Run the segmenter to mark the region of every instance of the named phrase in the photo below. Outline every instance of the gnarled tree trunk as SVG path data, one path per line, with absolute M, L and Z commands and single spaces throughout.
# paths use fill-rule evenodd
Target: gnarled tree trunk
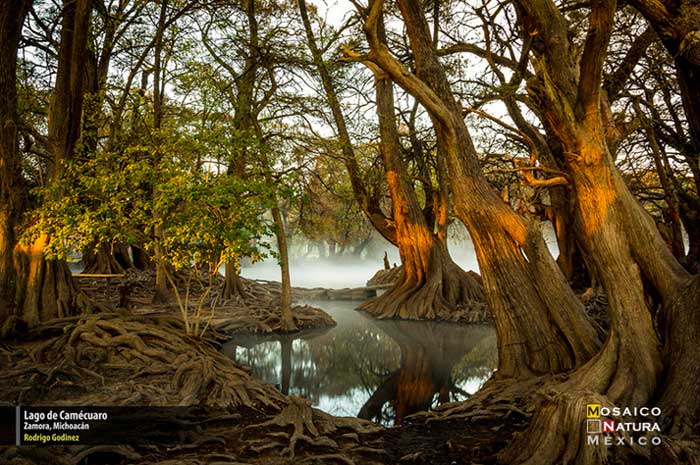
M 566 20 L 551 0 L 520 2 L 525 34 L 541 31 L 535 64 L 537 78 L 529 82 L 529 90 L 561 142 L 567 157 L 567 168 L 576 193 L 576 212 L 580 236 L 591 266 L 606 292 L 609 303 L 610 331 L 602 350 L 588 363 L 571 374 L 568 380 L 555 388 L 562 393 L 537 412 L 528 430 L 501 455 L 501 460 L 511 463 L 557 463 L 563 455 L 573 464 L 604 463 L 608 452 L 602 447 L 585 447 L 585 412 L 579 405 L 588 402 L 616 404 L 630 407 L 648 405 L 661 383 L 662 354 L 652 318 L 656 303 L 662 304 L 663 316 L 696 323 L 697 296 L 694 292 L 678 295 L 690 277 L 673 256 L 651 218 L 629 192 L 616 168 L 606 140 L 607 124 L 606 102 L 601 94 L 601 77 L 606 48 L 611 34 L 616 5 L 614 0 L 595 3 L 592 8 L 587 39 L 578 63 L 569 39 Z M 688 338 L 697 328 L 686 328 L 684 335 L 669 334 L 666 343 L 672 353 L 688 349 Z M 677 376 L 668 378 L 663 391 L 684 392 L 683 382 Z M 684 375 L 691 378 L 700 368 L 696 367 Z M 686 311 L 693 317 L 678 317 Z M 697 410 L 697 401 L 683 400 L 692 403 Z
M 428 224 L 408 175 L 401 155 L 394 114 L 393 84 L 386 74 L 374 67 L 381 144 L 380 148 L 392 202 L 393 217 L 396 233 L 396 239 L 403 267 L 400 277 L 393 287 L 380 296 L 359 307 L 380 318 L 429 319 L 452 319 L 456 311 L 472 309 L 484 312 L 484 297 L 480 283 L 456 265 L 448 253 L 443 228 Z
M 440 147 L 446 158 L 451 180 L 456 216 L 464 223 L 472 238 L 481 270 L 487 302 L 495 318 L 499 347 L 499 368 L 495 376 L 506 378 L 524 378 L 539 374 L 565 371 L 585 363 L 598 349 L 598 336 L 548 250 L 538 229 L 505 205 L 484 178 L 470 137 L 462 117 L 462 110 L 454 98 L 430 37 L 428 25 L 420 4 L 403 0 L 398 2 L 407 30 L 416 61 L 417 75 L 410 74 L 389 52 L 386 45 L 378 38 L 377 27 L 383 2 L 376 0 L 371 2 L 365 25 L 371 49 L 369 55 L 360 58 L 377 64 L 395 81 L 421 102 L 432 118 Z
M 55 87 L 49 111 L 48 128 L 48 146 L 53 159 L 51 182 L 59 182 L 63 174 L 64 164 L 73 158 L 77 142 L 80 136 L 84 88 L 84 72 L 91 5 L 91 0 L 75 0 L 64 3 Z M 19 248 L 19 253 L 24 256 L 17 259 L 25 263 L 21 275 L 24 280 L 18 287 L 18 299 L 20 306 L 21 318 L 31 325 L 35 325 L 44 319 L 64 316 L 78 312 L 87 305 L 87 299 L 79 292 L 65 261 L 44 259 L 44 250 L 49 238 L 41 236 L 32 243 Z

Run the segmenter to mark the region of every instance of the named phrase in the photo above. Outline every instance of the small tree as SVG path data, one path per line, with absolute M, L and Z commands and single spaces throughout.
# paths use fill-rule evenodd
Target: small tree
M 269 232 L 269 223 L 263 219 L 263 213 L 271 207 L 273 193 L 264 182 L 247 181 L 231 175 L 216 175 L 202 159 L 200 151 L 206 148 L 206 137 L 175 133 L 161 139 L 170 142 L 157 146 L 131 146 L 121 154 L 101 153 L 83 163 L 68 164 L 62 182 L 37 192 L 46 199 L 41 208 L 33 212 L 24 235 L 25 242 L 48 232 L 51 240 L 44 251 L 48 258 L 65 258 L 71 250 L 84 250 L 88 247 L 100 248 L 118 242 L 141 245 L 148 251 L 159 251 L 154 257 L 166 270 L 167 279 L 174 292 L 188 334 L 199 335 L 205 330 L 200 325 L 203 308 L 208 300 L 213 305 L 217 299 L 210 298 L 219 268 L 225 262 L 238 264 L 240 256 L 250 256 L 255 262 L 265 256 L 258 239 Z M 199 283 L 203 292 L 199 295 L 193 321 L 190 315 L 190 291 L 194 282 Z M 150 153 L 157 149 L 162 159 L 157 166 L 152 165 Z M 184 281 L 185 293 L 183 298 L 178 291 L 177 281 Z M 70 194 L 59 196 L 54 190 Z

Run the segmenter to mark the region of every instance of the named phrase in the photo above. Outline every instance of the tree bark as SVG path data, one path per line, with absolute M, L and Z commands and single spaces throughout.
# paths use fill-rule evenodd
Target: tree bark
M 64 3 L 55 87 L 49 111 L 48 128 L 48 146 L 53 162 L 50 182 L 59 182 L 62 177 L 65 163 L 73 159 L 77 142 L 80 138 L 84 91 L 84 72 L 87 53 L 88 34 L 91 5 L 91 0 L 72 0 Z M 24 257 L 17 257 L 27 265 L 23 267 L 22 277 L 26 281 L 18 287 L 18 305 L 22 306 L 22 319 L 32 326 L 46 319 L 55 318 L 77 313 L 86 305 L 87 299 L 79 292 L 65 261 L 61 260 L 45 260 L 44 249 L 48 241 L 47 236 L 41 236 L 31 244 L 17 249 Z
M 403 268 L 400 279 L 382 295 L 363 304 L 360 308 L 380 318 L 427 319 L 451 319 L 457 310 L 475 310 L 483 312 L 484 306 L 483 290 L 480 283 L 453 262 L 448 252 L 442 228 L 436 232 L 427 222 L 401 157 L 399 141 L 395 121 L 393 84 L 387 75 L 374 66 L 377 107 L 381 140 L 380 147 L 391 198 L 396 237 Z
M 499 345 L 499 368 L 495 376 L 503 378 L 526 378 L 535 375 L 565 371 L 585 363 L 598 349 L 599 343 L 595 330 L 585 315 L 581 304 L 569 287 L 535 226 L 513 212 L 488 184 L 483 175 L 469 134 L 462 117 L 462 110 L 455 100 L 431 40 L 427 23 L 420 5 L 406 0 L 398 2 L 407 30 L 416 62 L 417 75 L 413 75 L 391 56 L 385 44 L 378 39 L 376 28 L 383 2 L 375 0 L 371 3 L 365 26 L 371 49 L 366 58 L 381 67 L 395 81 L 421 102 L 432 118 L 440 147 L 445 155 L 452 183 L 455 213 L 467 228 L 473 241 L 482 274 L 486 299 L 495 318 Z
M 20 218 L 24 206 L 25 188 L 21 173 L 21 160 L 18 149 L 18 139 L 17 135 L 19 122 L 17 111 L 17 79 L 16 70 L 18 49 L 23 24 L 31 2 L 22 0 L 1 0 L 0 5 L 0 327 L 15 313 L 15 295 L 17 286 L 16 279 L 17 275 L 14 265 L 14 249 L 16 244 L 15 227 Z
M 123 274 L 128 269 L 135 267 L 129 256 L 127 246 L 120 243 L 114 245 L 104 244 L 98 247 L 97 252 L 93 250 L 88 250 L 84 251 L 82 260 L 84 265 L 83 273 L 96 274 Z
M 272 214 L 275 227 L 275 234 L 277 241 L 281 274 L 281 291 L 280 300 L 281 322 L 281 327 L 283 331 L 293 331 L 297 330 L 292 312 L 292 294 L 289 263 L 289 259 L 287 238 L 284 223 L 278 206 L 272 207 Z
M 18 276 L 23 278 L 19 283 L 17 291 L 19 296 L 18 305 L 21 305 L 21 319 L 30 327 L 34 327 L 47 320 L 74 315 L 80 311 L 89 308 L 90 304 L 82 293 L 78 289 L 73 279 L 72 274 L 66 262 L 62 260 L 45 260 L 44 255 L 44 249 L 48 240 L 48 236 L 43 236 L 28 245 L 18 245 L 17 252 Z
M 228 300 L 241 298 L 242 299 L 246 299 L 249 295 L 242 280 L 238 271 L 238 266 L 233 263 L 226 263 L 224 267 L 225 271 L 224 287 L 222 297 L 223 300 Z
M 699 304 L 692 292 L 679 298 L 678 293 L 690 277 L 672 255 L 651 218 L 633 197 L 616 168 L 609 147 L 606 123 L 607 102 L 601 92 L 601 80 L 606 48 L 611 34 L 616 5 L 615 0 L 593 3 L 586 42 L 579 58 L 572 50 L 576 48 L 569 40 L 566 19 L 551 0 L 518 1 L 525 35 L 538 31 L 539 42 L 534 60 L 536 76 L 528 82 L 528 90 L 561 142 L 567 162 L 566 166 L 576 193 L 576 217 L 579 224 L 580 239 L 592 268 L 605 290 L 609 304 L 610 331 L 602 350 L 588 363 L 570 374 L 569 379 L 555 388 L 562 393 L 537 412 L 528 430 L 498 457 L 509 463 L 554 463 L 565 455 L 571 463 L 602 463 L 607 453 L 603 449 L 582 447 L 585 441 L 585 411 L 579 405 L 586 400 L 628 406 L 646 406 L 657 391 L 663 366 L 659 340 L 652 320 L 653 306 L 660 302 L 666 318 L 671 309 L 680 307 L 691 314 Z M 671 354 L 683 339 L 675 334 L 666 341 Z M 669 389 L 677 379 L 669 380 L 665 389 Z M 671 389 L 683 391 L 682 385 Z M 562 435 L 572 439 L 562 442 Z
M 697 393 L 698 360 L 700 360 L 700 307 L 700 277 L 696 276 L 678 291 L 675 298 L 668 304 L 668 308 L 665 312 L 665 335 L 667 355 L 666 375 L 663 384 L 664 388 L 659 403 L 667 422 L 666 431 L 672 434 L 684 434 L 695 433 L 700 416 L 700 399 Z M 695 302 L 695 305 L 688 305 L 688 302 Z
M 153 88 L 153 126 L 158 141 L 161 137 L 160 132 L 163 118 L 163 105 L 164 97 L 162 90 L 161 78 L 163 73 L 162 64 L 163 40 L 166 29 L 168 0 L 161 0 L 157 28 L 155 32 L 154 45 Z M 153 236 L 155 240 L 154 250 L 155 274 L 155 284 L 153 302 L 157 304 L 168 303 L 175 298 L 174 293 L 179 291 L 175 289 L 170 289 L 167 276 L 169 272 L 165 259 L 165 252 L 161 243 L 165 240 L 164 226 L 160 225 L 153 228 Z M 161 164 L 161 155 L 157 147 L 153 164 L 157 167 Z M 159 211 L 154 215 L 162 215 Z

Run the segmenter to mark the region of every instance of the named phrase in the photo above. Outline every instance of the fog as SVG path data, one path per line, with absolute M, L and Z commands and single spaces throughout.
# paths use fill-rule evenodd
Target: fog
M 376 271 L 383 268 L 383 252 L 387 253 L 391 264 L 400 265 L 398 249 L 379 237 L 369 253 L 362 258 L 346 255 L 331 259 L 314 257 L 301 258 L 300 247 L 292 251 L 290 262 L 290 273 L 293 286 L 310 288 L 319 287 L 339 289 L 351 287 L 363 287 Z M 455 262 L 464 269 L 479 272 L 473 245 L 462 225 L 451 225 L 448 237 L 448 246 L 450 254 Z M 255 264 L 242 267 L 241 274 L 244 278 L 274 281 L 280 281 L 280 270 L 277 261 L 273 258 Z M 550 223 L 543 223 L 543 230 L 546 242 L 554 257 L 559 255 L 553 231 Z

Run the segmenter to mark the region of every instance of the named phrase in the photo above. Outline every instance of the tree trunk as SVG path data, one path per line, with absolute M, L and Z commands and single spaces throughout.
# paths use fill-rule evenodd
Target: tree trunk
M 45 235 L 30 244 L 18 246 L 16 258 L 18 265 L 18 286 L 17 293 L 19 297 L 17 304 L 21 314 L 21 318 L 29 327 L 33 327 L 47 320 L 75 315 L 90 307 L 87 300 L 78 289 L 66 262 L 62 260 L 46 260 L 43 253 L 48 239 Z
M 665 379 L 663 384 L 664 388 L 659 404 L 668 423 L 666 430 L 672 434 L 682 434 L 697 433 L 694 429 L 700 421 L 700 398 L 697 394 L 698 361 L 700 357 L 700 305 L 688 305 L 688 302 L 700 303 L 700 277 L 696 276 L 679 290 L 675 299 L 668 305 L 668 309 L 665 313 L 665 330 L 667 370 Z
M 335 85 L 315 39 L 309 18 L 305 0 L 298 0 L 299 9 L 307 38 L 307 42 L 316 68 L 321 78 L 321 82 L 325 92 L 327 103 L 331 110 L 341 148 L 344 163 L 347 170 L 354 196 L 360 207 L 376 230 L 389 242 L 396 244 L 396 234 L 394 224 L 382 211 L 378 201 L 370 195 L 362 179 L 362 175 L 360 170 L 337 94 Z
M 679 199 L 674 186 L 669 177 L 667 170 L 669 163 L 665 153 L 659 144 L 652 124 L 647 119 L 639 106 L 635 105 L 637 114 L 641 121 L 649 144 L 657 173 L 667 206 L 663 213 L 663 223 L 667 229 L 666 234 L 662 234 L 666 242 L 677 260 L 681 261 L 685 259 L 685 249 L 682 234 L 682 224 L 679 203 Z
M 148 254 L 143 247 L 135 245 L 131 245 L 131 253 L 134 267 L 139 270 L 143 271 L 154 270 L 154 262 Z
M 281 293 L 280 297 L 281 327 L 282 331 L 288 332 L 297 330 L 292 312 L 292 293 L 290 276 L 288 246 L 286 233 L 284 223 L 279 208 L 275 205 L 272 209 L 272 214 L 275 227 L 275 234 L 277 241 L 281 274 Z
M 430 319 L 452 319 L 457 310 L 477 310 L 482 318 L 484 311 L 484 299 L 482 287 L 472 276 L 466 273 L 454 263 L 449 255 L 444 238 L 438 237 L 427 223 L 402 159 L 395 120 L 393 84 L 386 74 L 374 67 L 377 104 L 381 142 L 380 147 L 391 197 L 397 244 L 403 266 L 401 277 L 388 291 L 364 304 L 360 308 L 379 318 Z
M 237 265 L 233 263 L 225 263 L 225 273 L 224 288 L 222 292 L 222 297 L 223 301 L 235 299 L 245 299 L 249 297 L 249 295 L 243 283 L 239 274 Z
M 77 0 L 64 3 L 55 87 L 49 111 L 48 126 L 48 147 L 53 159 L 53 164 L 50 182 L 59 182 L 63 174 L 64 164 L 73 158 L 77 142 L 80 137 L 84 88 L 84 71 L 87 52 L 87 43 L 91 5 L 91 0 Z M 27 280 L 18 286 L 18 299 L 21 303 L 21 317 L 32 327 L 45 319 L 73 314 L 89 307 L 87 298 L 79 292 L 66 263 L 62 260 L 45 260 L 44 249 L 49 239 L 45 236 L 41 236 L 32 243 L 19 249 L 20 254 L 25 255 L 21 258 L 26 264 L 23 277 Z
M 582 304 L 572 292 L 547 248 L 537 228 L 511 210 L 488 184 L 483 175 L 470 137 L 462 117 L 462 110 L 455 100 L 443 69 L 437 58 L 423 11 L 418 3 L 402 0 L 398 2 L 407 30 L 416 61 L 417 76 L 410 73 L 389 53 L 387 47 L 378 38 L 376 28 L 382 5 L 381 1 L 375 0 L 371 4 L 365 27 L 371 48 L 368 58 L 389 74 L 391 78 L 421 102 L 432 118 L 440 147 L 446 158 L 452 184 L 456 216 L 464 223 L 472 238 L 482 274 L 487 302 L 496 321 L 499 350 L 499 368 L 495 375 L 502 378 L 524 378 L 539 374 L 566 371 L 585 363 L 597 350 L 599 343 L 595 329 L 585 315 Z
M 165 260 L 163 248 L 161 242 L 164 238 L 164 234 L 161 226 L 156 226 L 154 230 L 156 241 L 154 248 L 155 278 L 154 296 L 152 302 L 156 304 L 165 304 L 172 301 L 177 297 L 173 294 L 179 292 L 177 288 L 171 289 L 168 277 L 169 270 L 168 265 Z
M 549 189 L 551 208 L 546 213 L 554 228 L 559 252 L 557 262 L 565 277 L 572 286 L 579 289 L 586 287 L 590 281 L 582 252 L 577 239 L 574 217 L 574 193 L 566 186 L 556 186 Z M 545 136 L 524 117 L 514 97 L 508 96 L 504 100 L 510 116 L 518 128 L 529 139 L 531 147 L 541 165 L 547 168 L 559 171 L 563 169 L 564 160 L 561 145 L 554 135 L 553 129 L 547 125 L 546 119 L 542 118 L 545 131 Z M 503 79 L 502 84 L 511 84 Z
M 700 78 L 700 33 L 698 29 L 698 21 L 700 17 L 700 5 L 692 0 L 680 0 L 676 2 L 659 2 L 648 0 L 633 0 L 631 3 L 650 23 L 674 62 L 679 91 L 688 127 L 689 145 L 691 150 L 683 154 L 693 174 L 698 192 L 697 184 L 700 179 L 698 164 L 700 160 L 700 87 L 696 84 Z M 687 268 L 694 273 L 700 272 L 700 244 L 689 251 L 685 260 Z
M 125 245 L 119 244 L 112 246 L 108 244 L 102 244 L 98 249 L 96 254 L 94 250 L 89 249 L 83 252 L 83 262 L 84 266 L 83 273 L 90 274 L 122 274 L 128 269 L 133 267 Z
M 17 54 L 23 24 L 31 2 L 22 0 L 1 0 L 0 5 L 0 327 L 15 313 L 16 273 L 13 256 L 16 242 L 15 227 L 19 220 L 24 206 L 25 187 L 21 174 L 21 161 L 18 150 L 17 126 L 18 128 L 16 73 Z
M 592 6 L 587 39 L 580 57 L 572 55 L 565 18 L 550 0 L 519 1 L 525 34 L 541 31 L 541 55 L 535 62 L 536 78 L 528 82 L 528 90 L 541 109 L 551 127 L 555 128 L 567 158 L 567 167 L 576 195 L 576 212 L 581 242 L 585 249 L 589 265 L 600 280 L 608 298 L 610 325 L 608 337 L 601 351 L 588 363 L 571 374 L 567 380 L 555 387 L 560 393 L 538 410 L 529 428 L 500 455 L 500 461 L 517 464 L 557 463 L 564 456 L 569 463 L 605 463 L 607 454 L 605 447 L 585 447 L 585 409 L 580 407 L 587 402 L 634 407 L 648 404 L 657 390 L 662 369 L 662 354 L 652 318 L 655 305 L 661 302 L 664 316 L 671 321 L 682 312 L 694 314 L 699 302 L 693 292 L 679 296 L 679 291 L 688 280 L 688 275 L 674 258 L 651 218 L 629 192 L 615 166 L 606 138 L 605 102 L 600 87 L 605 52 L 611 33 L 616 6 L 615 1 L 600 2 Z M 695 329 L 687 329 L 684 335 L 672 334 L 666 339 L 667 350 L 678 355 Z M 683 380 L 669 377 L 666 389 L 683 392 Z M 696 378 L 700 367 L 687 367 L 684 377 Z M 694 316 L 680 320 L 690 323 Z

